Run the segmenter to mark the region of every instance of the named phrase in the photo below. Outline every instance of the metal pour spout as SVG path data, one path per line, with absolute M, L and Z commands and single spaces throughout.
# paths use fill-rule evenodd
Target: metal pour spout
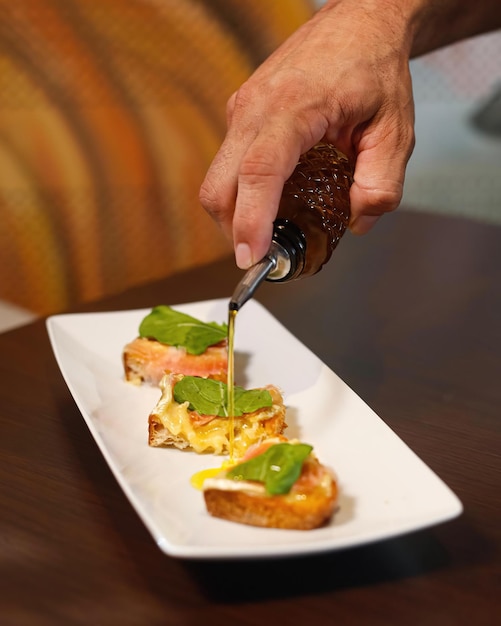
M 238 284 L 230 300 L 229 309 L 237 311 L 252 297 L 258 287 L 265 279 L 270 280 L 280 280 L 289 274 L 291 266 L 291 261 L 289 252 L 277 241 L 273 240 L 269 250 L 263 259 L 254 265 L 247 271 L 242 279 Z

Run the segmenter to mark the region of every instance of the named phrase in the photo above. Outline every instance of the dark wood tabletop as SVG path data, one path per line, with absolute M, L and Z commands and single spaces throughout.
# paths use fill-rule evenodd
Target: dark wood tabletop
M 117 483 L 65 385 L 51 350 L 44 319 L 0 335 L 0 625 L 5 626 L 139 625 L 204 626 L 277 624 L 419 626 L 493 625 L 499 622 L 501 599 L 501 227 L 402 209 L 380 221 L 372 232 L 360 238 L 347 233 L 329 263 L 317 276 L 285 285 L 266 283 L 259 288 L 255 298 L 342 378 L 455 492 L 465 506 L 462 516 L 439 525 L 361 547 L 304 557 L 223 561 L 178 559 L 161 552 Z M 241 274 L 230 259 L 80 307 L 79 311 L 123 310 L 230 296 Z

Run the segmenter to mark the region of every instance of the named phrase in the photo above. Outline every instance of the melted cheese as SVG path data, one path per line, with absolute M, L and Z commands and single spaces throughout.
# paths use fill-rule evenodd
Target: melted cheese
M 200 425 L 194 425 L 188 409 L 189 403 L 187 402 L 180 404 L 173 399 L 172 385 L 167 383 L 167 376 L 162 382 L 162 395 L 153 412 L 173 437 L 184 439 L 196 453 L 206 453 L 223 454 L 228 452 L 230 448 L 230 422 L 229 418 L 216 417 L 206 424 Z M 279 407 L 274 404 L 271 408 L 258 411 L 234 418 L 234 452 L 237 457 L 241 456 L 250 445 L 262 438 L 269 436 L 262 422 L 275 415 Z
M 274 496 L 267 494 L 263 483 L 251 481 L 229 479 L 223 476 L 217 476 L 209 475 L 202 480 L 202 490 L 215 489 L 230 492 L 235 492 L 240 491 L 252 495 L 273 498 L 280 498 L 287 502 L 302 501 L 308 500 L 312 493 L 298 492 L 291 492 L 284 494 Z M 333 490 L 331 480 L 328 474 L 326 473 L 319 484 L 315 489 L 323 491 L 327 497 L 331 496 Z
M 236 480 L 220 477 L 206 478 L 203 484 L 203 490 L 212 489 L 216 489 L 226 491 L 240 491 L 256 495 L 262 496 L 266 495 L 264 484 L 252 481 Z

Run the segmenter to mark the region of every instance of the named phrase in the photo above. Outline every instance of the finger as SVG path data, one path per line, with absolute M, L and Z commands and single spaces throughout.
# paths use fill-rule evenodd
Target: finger
M 309 133 L 301 132 L 298 127 L 280 117 L 280 123 L 276 120 L 265 126 L 250 145 L 241 160 L 238 178 L 238 189 L 233 220 L 233 238 L 237 265 L 242 269 L 246 269 L 260 260 L 268 251 L 272 239 L 273 223 L 276 217 L 285 181 L 289 178 L 298 162 L 300 155 L 315 144 L 322 136 L 324 130 L 318 130 L 318 138 Z
M 369 133 L 359 143 L 354 176 L 354 181 L 350 191 L 351 215 L 349 226 L 351 232 L 358 235 L 367 233 L 374 225 L 381 216 L 398 208 L 402 198 L 406 168 L 414 146 L 414 135 L 412 115 L 391 126 L 391 131 L 386 135 L 381 132 L 380 126 L 377 132 L 378 138 L 374 139 L 375 133 Z
M 240 159 L 235 154 L 234 148 L 226 141 L 222 145 L 212 162 L 207 172 L 199 192 L 199 200 L 202 206 L 221 229 L 228 239 L 232 241 L 232 221 L 237 192 L 237 172 Z
M 223 142 L 208 169 L 199 193 L 199 199 L 202 206 L 222 230 L 229 240 L 233 240 L 233 232 L 232 223 L 237 195 L 238 177 L 242 157 L 258 132 L 261 126 L 261 116 L 257 113 L 250 115 L 242 115 L 242 111 L 246 112 L 246 106 L 250 109 L 251 102 L 245 103 L 245 90 L 240 88 L 239 92 L 235 92 L 227 102 L 227 133 Z M 239 97 L 240 122 L 233 125 L 233 120 L 237 96 Z M 254 111 L 259 112 L 259 105 L 254 101 Z
M 370 157 L 365 153 L 358 153 L 353 183 L 350 191 L 351 215 L 349 227 L 353 234 L 364 234 L 370 230 L 381 216 L 396 209 L 401 201 L 403 186 L 403 174 L 398 174 L 397 170 L 385 156 L 376 162 L 377 155 Z

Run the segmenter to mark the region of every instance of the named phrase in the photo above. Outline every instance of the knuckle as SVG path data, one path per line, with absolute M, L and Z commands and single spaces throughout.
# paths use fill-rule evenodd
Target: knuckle
M 401 184 L 395 181 L 387 182 L 383 186 L 374 187 L 365 190 L 365 202 L 367 209 L 367 213 L 377 215 L 393 211 L 398 207 L 402 198 L 403 189 Z
M 241 182 L 253 184 L 263 181 L 269 180 L 271 178 L 276 177 L 276 159 L 273 158 L 270 153 L 260 152 L 262 153 L 256 154 L 246 155 L 241 163 L 240 172 L 240 178 Z
M 211 182 L 206 179 L 202 184 L 199 193 L 199 201 L 204 209 L 214 220 L 218 222 L 222 221 L 225 214 L 225 211 L 221 205 L 215 188 Z

